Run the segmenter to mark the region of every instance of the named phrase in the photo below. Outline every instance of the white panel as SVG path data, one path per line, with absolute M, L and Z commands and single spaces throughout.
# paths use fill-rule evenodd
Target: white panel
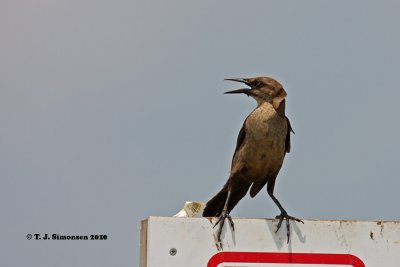
M 286 231 L 284 227 L 275 235 L 277 220 L 269 219 L 244 219 L 234 218 L 235 232 L 233 233 L 228 223 L 226 223 L 222 235 L 224 252 L 260 252 L 344 254 L 351 254 L 361 259 L 365 266 L 399 266 L 400 258 L 400 222 L 337 221 L 319 221 L 305 220 L 304 224 L 291 222 L 291 238 L 288 245 L 286 241 Z M 213 255 L 220 252 L 217 248 L 214 235 L 217 227 L 213 229 L 212 222 L 206 218 L 190 218 L 150 217 L 147 221 L 147 255 L 147 266 L 141 267 L 163 267 L 168 266 L 181 267 L 192 267 L 205 266 Z M 238 266 L 245 267 L 249 266 L 278 267 L 304 267 L 308 266 L 319 267 L 325 266 L 336 267 L 353 266 L 349 264 L 295 264 L 289 265 L 285 263 L 263 264 L 242 263 L 238 264 L 232 263 L 221 263 L 219 267 Z M 176 255 L 171 255 L 170 251 L 176 250 Z

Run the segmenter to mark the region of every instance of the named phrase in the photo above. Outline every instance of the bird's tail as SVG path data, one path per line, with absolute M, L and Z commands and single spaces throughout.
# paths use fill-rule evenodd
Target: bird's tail
M 203 217 L 218 217 L 221 213 L 225 204 L 228 192 L 228 182 L 213 198 L 206 203 L 206 206 L 203 212 Z M 241 181 L 232 186 L 231 187 L 231 194 L 230 199 L 228 205 L 228 214 L 232 210 L 241 199 L 246 195 L 251 183 L 245 181 Z

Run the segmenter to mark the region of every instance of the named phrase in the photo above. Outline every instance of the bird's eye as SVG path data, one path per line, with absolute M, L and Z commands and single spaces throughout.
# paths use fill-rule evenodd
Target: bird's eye
M 257 87 L 261 85 L 261 81 L 255 81 L 255 86 L 257 86 Z

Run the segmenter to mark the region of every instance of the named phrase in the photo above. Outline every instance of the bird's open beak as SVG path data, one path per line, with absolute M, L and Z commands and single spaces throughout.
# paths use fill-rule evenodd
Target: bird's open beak
M 243 93 L 247 95 L 248 97 L 251 93 L 252 88 L 242 88 L 235 90 L 226 92 L 223 94 L 238 94 Z M 243 83 L 251 87 L 251 85 L 248 81 L 247 79 L 239 78 L 226 78 L 228 79 L 223 79 L 225 80 L 239 82 Z
M 238 94 L 243 93 L 247 95 L 249 95 L 251 90 L 252 89 L 246 88 L 241 88 L 243 89 L 239 89 L 226 92 L 223 94 Z

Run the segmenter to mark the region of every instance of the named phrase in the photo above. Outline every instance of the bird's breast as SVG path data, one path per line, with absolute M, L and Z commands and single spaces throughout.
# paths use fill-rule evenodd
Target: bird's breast
M 239 153 L 246 166 L 251 166 L 251 168 L 247 168 L 252 172 L 251 176 L 263 176 L 267 173 L 272 172 L 279 171 L 285 155 L 285 141 L 288 128 L 286 120 L 277 113 L 271 104 L 265 103 L 254 110 L 246 119 L 245 126 L 246 135 L 242 149 Z
M 267 103 L 257 108 L 250 114 L 246 120 L 245 129 L 247 134 L 251 135 L 249 137 L 261 142 L 285 140 L 286 136 L 287 128 L 287 124 L 286 119 L 278 114 L 271 104 Z

